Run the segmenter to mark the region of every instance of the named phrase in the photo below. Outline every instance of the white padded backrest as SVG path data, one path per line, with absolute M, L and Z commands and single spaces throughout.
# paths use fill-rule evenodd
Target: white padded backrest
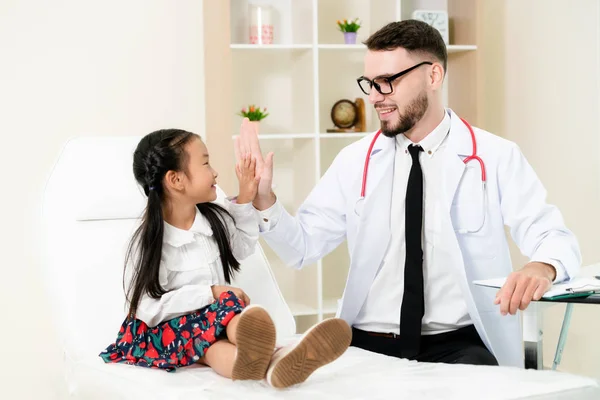
M 124 260 L 127 244 L 139 221 L 146 203 L 146 198 L 134 179 L 132 169 L 132 154 L 141 137 L 83 137 L 70 140 L 65 146 L 49 178 L 44 195 L 43 216 L 43 266 L 45 281 L 53 308 L 53 318 L 65 350 L 71 358 L 95 356 L 114 340 L 125 315 L 122 279 Z M 276 324 L 279 339 L 293 335 L 295 331 L 295 321 L 283 298 L 262 250 L 258 244 L 255 253 L 242 262 L 241 271 L 232 284 L 245 290 L 255 304 L 261 304 L 269 311 Z M 219 188 L 219 198 L 225 197 Z

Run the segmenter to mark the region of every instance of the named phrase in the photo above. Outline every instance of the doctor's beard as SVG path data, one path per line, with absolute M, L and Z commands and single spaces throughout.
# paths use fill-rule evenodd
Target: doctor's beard
M 428 108 L 428 99 L 425 91 L 422 91 L 406 108 L 403 114 L 400 114 L 398 119 L 394 122 L 390 121 L 381 121 L 381 132 L 387 137 L 393 138 L 399 134 L 403 134 L 413 128 L 417 122 L 419 122 L 424 115 Z M 383 106 L 376 106 L 376 108 L 383 108 Z

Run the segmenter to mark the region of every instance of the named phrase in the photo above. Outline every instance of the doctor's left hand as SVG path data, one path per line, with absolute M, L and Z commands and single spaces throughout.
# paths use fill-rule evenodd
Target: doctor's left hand
M 529 305 L 532 300 L 539 300 L 546 291 L 551 287 L 552 283 L 556 276 L 556 271 L 553 266 L 544 263 L 536 262 L 530 262 L 523 269 L 514 272 L 509 275 L 503 287 L 498 292 L 494 304 L 500 305 L 500 311 L 503 316 L 509 313 L 512 315 L 516 314 L 517 310 L 525 310 Z

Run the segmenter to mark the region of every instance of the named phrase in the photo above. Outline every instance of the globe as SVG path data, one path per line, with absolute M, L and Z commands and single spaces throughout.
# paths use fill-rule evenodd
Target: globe
M 356 107 L 354 103 L 348 100 L 340 100 L 333 106 L 331 116 L 334 123 L 337 127 L 342 128 L 348 128 L 352 127 L 355 123 L 357 115 Z

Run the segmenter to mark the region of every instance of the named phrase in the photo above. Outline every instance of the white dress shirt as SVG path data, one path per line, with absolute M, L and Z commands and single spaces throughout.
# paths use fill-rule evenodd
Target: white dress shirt
M 226 285 L 218 247 L 208 220 L 197 209 L 193 226 L 188 230 L 179 229 L 164 221 L 163 245 L 159 273 L 159 282 L 165 290 L 171 290 L 159 299 L 154 299 L 145 294 L 141 297 L 137 310 L 136 317 L 152 328 L 162 322 L 195 311 L 214 302 L 211 285 Z M 226 200 L 221 205 L 230 212 L 235 220 L 235 225 L 230 218 L 225 218 L 230 236 L 230 244 L 234 256 L 239 262 L 254 253 L 259 234 L 256 213 L 251 203 L 236 204 Z

